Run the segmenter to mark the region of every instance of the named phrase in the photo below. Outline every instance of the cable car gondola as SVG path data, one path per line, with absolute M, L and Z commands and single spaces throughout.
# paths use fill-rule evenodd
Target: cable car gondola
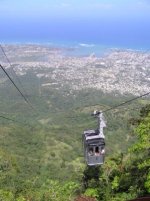
M 96 130 L 90 130 L 84 131 L 83 136 L 84 155 L 87 165 L 92 166 L 98 165 L 102 165 L 104 163 L 105 151 L 105 137 L 103 133 L 103 128 L 107 126 L 106 125 L 103 117 L 103 113 L 96 111 L 94 111 L 93 115 L 98 118 L 99 126 L 100 127 Z

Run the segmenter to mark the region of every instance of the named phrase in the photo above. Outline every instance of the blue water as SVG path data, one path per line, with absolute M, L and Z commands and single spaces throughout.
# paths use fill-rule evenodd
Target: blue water
M 99 56 L 102 52 L 111 48 L 127 49 L 140 50 L 150 50 L 150 21 L 148 17 L 143 18 L 135 18 L 131 19 L 125 18 L 118 19 L 118 18 L 111 19 L 111 18 L 106 19 L 100 18 L 82 19 L 70 18 L 64 19 L 59 16 L 59 19 L 55 18 L 53 19 L 49 18 L 45 19 L 20 19 L 16 18 L 0 20 L 0 25 L 1 29 L 0 34 L 0 43 L 20 43 L 24 44 L 29 43 L 48 44 L 52 46 L 71 48 L 74 50 L 70 51 L 66 51 L 66 53 L 71 54 L 79 54 L 84 55 L 94 53 Z
M 63 51 L 62 51 L 65 55 L 72 56 L 88 56 L 92 54 L 93 54 L 98 57 L 102 56 L 106 54 L 115 49 L 124 50 L 129 50 L 145 52 L 150 51 L 150 50 L 149 46 L 145 45 L 141 46 L 124 45 L 114 44 L 107 45 L 96 43 L 86 43 L 67 41 L 60 41 L 62 42 L 54 41 L 56 42 L 46 43 L 40 43 L 43 44 L 47 45 L 50 47 L 58 47 L 63 48 Z
M 99 44 L 89 43 L 83 43 L 67 41 L 60 41 L 62 42 L 54 41 L 56 42 L 46 43 L 42 43 L 40 44 L 46 45 L 50 47 L 55 47 L 62 48 L 62 52 L 64 55 L 71 56 L 88 56 L 92 54 L 93 54 L 98 57 L 103 55 L 109 51 L 110 51 L 111 47 L 112 46 L 107 46 Z
M 55 41 L 45 40 L 35 40 L 35 38 L 32 40 L 10 40 L 2 41 L 2 44 L 19 44 L 17 45 L 26 44 L 34 44 L 46 46 L 52 48 L 59 48 L 62 50 L 62 54 L 66 56 L 75 56 L 79 57 L 88 56 L 92 54 L 93 54 L 98 57 L 100 57 L 108 53 L 113 49 L 129 50 L 138 51 L 150 51 L 150 49 L 148 45 L 139 46 L 128 44 L 130 45 L 124 45 L 116 43 L 108 45 L 96 43 L 89 43 L 74 41 L 59 41 L 53 40 Z

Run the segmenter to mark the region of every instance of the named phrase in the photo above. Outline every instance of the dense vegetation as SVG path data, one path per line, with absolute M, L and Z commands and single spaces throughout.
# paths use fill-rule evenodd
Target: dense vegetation
M 63 90 L 55 89 L 55 87 L 41 87 L 43 80 L 39 80 L 32 71 L 23 76 L 21 80 L 28 98 L 32 104 L 36 109 L 32 110 L 22 99 L 18 93 L 7 79 L 1 73 L 0 78 L 1 82 L 0 89 L 0 105 L 1 115 L 11 118 L 23 123 L 10 122 L 0 118 L 0 201 L 27 201 L 25 200 L 40 201 L 54 200 L 61 201 L 72 200 L 78 194 L 84 194 L 96 197 L 99 200 L 126 200 L 137 196 L 147 194 L 150 190 L 150 177 L 149 172 L 150 162 L 148 158 L 149 154 L 149 132 L 150 126 L 149 107 L 144 107 L 140 114 L 139 109 L 150 103 L 148 99 L 136 101 L 126 106 L 105 114 L 107 121 L 107 129 L 105 130 L 106 138 L 106 159 L 105 164 L 101 167 L 87 168 L 84 162 L 81 135 L 84 130 L 91 128 L 96 128 L 97 122 L 89 114 L 95 109 L 103 110 L 131 98 L 131 95 L 123 96 L 112 94 L 105 94 L 100 91 L 96 91 L 92 89 L 81 91 L 72 91 L 64 86 Z M 133 128 L 136 128 L 135 132 L 137 136 L 133 134 Z M 18 81 L 18 85 L 21 87 Z
M 99 200 L 104 201 L 110 200 L 117 201 L 123 201 L 146 195 L 146 194 L 150 193 L 150 145 L 150 105 L 148 105 L 141 110 L 141 118 L 134 120 L 134 124 L 136 123 L 135 133 L 137 137 L 136 141 L 129 149 L 127 153 L 114 154 L 113 156 L 108 157 L 105 163 L 102 167 L 87 167 L 84 173 L 83 182 L 85 190 L 85 194 L 95 197 Z

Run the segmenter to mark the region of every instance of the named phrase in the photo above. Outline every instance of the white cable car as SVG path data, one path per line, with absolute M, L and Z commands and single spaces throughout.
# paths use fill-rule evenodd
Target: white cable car
M 103 133 L 103 128 L 107 126 L 106 125 L 103 117 L 103 113 L 96 111 L 94 111 L 93 115 L 97 117 L 98 119 L 99 124 L 99 128 L 96 130 L 90 130 L 84 131 L 83 136 L 84 155 L 87 165 L 92 166 L 98 165 L 102 165 L 104 163 L 105 151 L 105 137 Z

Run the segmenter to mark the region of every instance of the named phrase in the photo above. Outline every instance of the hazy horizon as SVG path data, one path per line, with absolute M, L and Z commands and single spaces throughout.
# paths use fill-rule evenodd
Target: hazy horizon
M 92 44 L 111 47 L 120 47 L 135 49 L 149 49 L 150 45 L 150 39 L 149 35 L 150 31 L 150 3 L 146 0 L 131 0 L 133 1 L 125 0 L 121 1 L 117 0 L 89 0 L 88 2 L 84 0 L 81 1 L 77 0 L 52 0 L 24 1 L 14 0 L 13 2 L 9 0 L 1 0 L 0 11 L 0 28 L 1 26 L 0 39 L 0 43 L 53 43 L 78 44 L 82 43 L 91 45 Z

